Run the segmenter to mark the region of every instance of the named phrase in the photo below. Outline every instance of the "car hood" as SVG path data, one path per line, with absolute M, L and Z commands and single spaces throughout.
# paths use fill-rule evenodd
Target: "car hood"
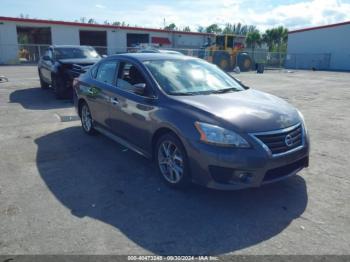
M 251 89 L 243 91 L 221 94 L 200 95 L 190 96 L 185 96 L 173 97 L 177 100 L 204 111 L 228 122 L 241 132 L 258 132 L 275 130 L 285 128 L 297 124 L 300 120 L 297 110 L 282 99 L 266 93 Z
M 100 59 L 101 58 L 92 59 L 88 59 L 82 58 L 80 59 L 60 59 L 59 62 L 63 64 L 73 64 L 86 65 L 90 65 L 95 63 L 99 61 Z

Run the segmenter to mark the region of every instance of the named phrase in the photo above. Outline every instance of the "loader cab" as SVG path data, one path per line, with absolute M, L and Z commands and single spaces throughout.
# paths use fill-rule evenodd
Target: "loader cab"
M 223 50 L 232 49 L 237 46 L 236 45 L 237 39 L 239 43 L 240 42 L 241 38 L 234 35 L 230 35 L 226 34 L 227 35 L 217 35 L 216 38 L 216 43 L 215 41 L 217 48 L 218 46 L 218 50 Z
M 226 49 L 226 38 L 225 40 L 226 36 L 224 35 L 217 35 L 216 38 L 216 42 L 215 40 L 216 45 L 219 50 L 223 50 Z

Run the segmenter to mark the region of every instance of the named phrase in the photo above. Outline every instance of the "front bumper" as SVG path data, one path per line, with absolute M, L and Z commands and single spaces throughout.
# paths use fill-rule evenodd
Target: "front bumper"
M 271 156 L 269 152 L 257 142 L 253 142 L 253 148 L 248 149 L 228 148 L 218 147 L 210 145 L 197 141 L 187 141 L 185 146 L 187 150 L 190 162 L 190 166 L 193 182 L 211 188 L 225 190 L 232 190 L 253 187 L 258 187 L 262 185 L 279 181 L 294 175 L 309 164 L 309 139 L 305 135 L 304 145 L 299 150 L 276 157 Z

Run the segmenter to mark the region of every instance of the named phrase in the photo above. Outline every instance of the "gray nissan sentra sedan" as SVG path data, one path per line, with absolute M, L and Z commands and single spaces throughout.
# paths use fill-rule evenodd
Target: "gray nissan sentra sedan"
M 88 134 L 101 133 L 142 155 L 155 161 L 159 173 L 166 183 L 174 187 L 185 187 L 192 182 L 212 188 L 226 190 L 256 187 L 290 177 L 309 165 L 309 138 L 302 114 L 283 100 L 272 95 L 249 88 L 214 65 L 199 59 L 178 55 L 138 53 L 115 55 L 103 59 L 74 81 L 74 102 L 82 123 L 83 130 Z

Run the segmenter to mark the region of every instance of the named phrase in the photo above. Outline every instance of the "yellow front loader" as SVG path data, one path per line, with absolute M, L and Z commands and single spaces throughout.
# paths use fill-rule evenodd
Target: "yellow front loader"
M 216 34 L 214 43 L 209 42 L 204 48 L 204 52 L 202 52 L 202 58 L 210 62 L 215 64 L 225 71 L 231 71 L 234 67 L 239 66 L 241 71 L 250 71 L 253 67 L 253 61 L 251 57 L 246 53 L 241 51 L 245 48 L 245 36 L 234 35 L 227 34 L 217 35 Z

